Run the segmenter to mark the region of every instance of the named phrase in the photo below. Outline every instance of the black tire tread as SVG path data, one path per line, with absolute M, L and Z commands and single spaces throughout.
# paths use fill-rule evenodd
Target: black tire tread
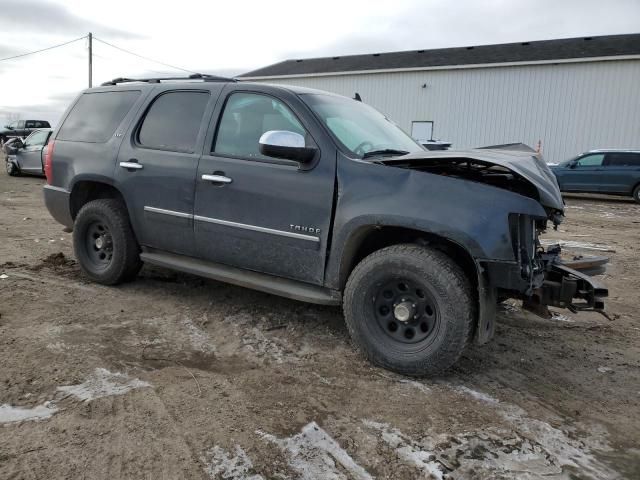
M 75 220 L 76 227 L 82 223 L 86 217 L 97 214 L 107 218 L 113 230 L 112 235 L 118 234 L 121 238 L 118 244 L 123 250 L 122 255 L 114 255 L 112 263 L 104 273 L 96 274 L 84 266 L 81 258 L 82 254 L 77 248 L 78 242 L 83 241 L 80 237 L 82 233 L 81 229 L 75 228 L 73 236 L 75 253 L 84 274 L 93 281 L 107 285 L 114 285 L 134 279 L 142 265 L 139 254 L 140 249 L 131 226 L 125 205 L 117 199 L 98 199 L 86 203 L 80 210 Z
M 640 204 L 640 184 L 638 184 L 634 189 L 632 193 L 633 198 L 635 202 Z
M 14 164 L 13 163 L 13 168 L 11 173 L 7 172 L 8 175 L 14 177 L 20 176 L 20 169 Z M 7 159 L 5 157 L 5 161 L 7 164 L 9 163 Z M 6 172 L 6 167 L 5 170 Z
M 403 374 L 414 376 L 434 375 L 442 372 L 454 364 L 460 357 L 472 337 L 475 318 L 475 299 L 470 282 L 459 266 L 449 257 L 440 251 L 414 244 L 398 244 L 378 250 L 365 258 L 352 271 L 345 288 L 343 305 L 347 327 L 354 344 L 372 363 Z M 454 320 L 449 322 L 450 331 L 448 336 L 450 341 L 427 359 L 411 364 L 399 362 L 370 348 L 367 341 L 357 328 L 356 312 L 353 307 L 357 305 L 359 285 L 364 275 L 374 267 L 394 261 L 394 259 L 409 260 L 420 266 L 426 275 L 435 276 L 437 282 L 448 292 L 457 292 L 455 302 L 447 305 L 450 314 L 452 309 L 457 311 Z

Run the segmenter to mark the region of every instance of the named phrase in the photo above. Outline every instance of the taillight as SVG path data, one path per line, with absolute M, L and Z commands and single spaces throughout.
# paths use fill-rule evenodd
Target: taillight
M 48 184 L 52 184 L 52 164 L 54 148 L 55 143 L 53 139 L 48 143 L 44 158 L 44 171 Z

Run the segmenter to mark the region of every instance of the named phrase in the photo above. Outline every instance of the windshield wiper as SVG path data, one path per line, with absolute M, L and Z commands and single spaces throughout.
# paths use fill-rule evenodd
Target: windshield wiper
M 394 155 L 405 155 L 410 152 L 402 150 L 394 149 L 381 149 L 379 150 L 374 150 L 364 153 L 362 159 L 370 158 L 375 156 Z

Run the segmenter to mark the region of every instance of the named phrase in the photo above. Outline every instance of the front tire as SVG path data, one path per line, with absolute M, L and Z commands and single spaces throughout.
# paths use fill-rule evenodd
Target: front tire
M 360 351 L 374 364 L 399 373 L 414 376 L 433 375 L 450 367 L 458 360 L 469 340 L 475 316 L 474 296 L 469 282 L 459 266 L 441 252 L 416 245 L 404 244 L 384 248 L 373 253 L 360 262 L 349 276 L 344 295 L 344 312 L 347 326 L 353 341 Z
M 142 265 L 139 255 L 139 247 L 130 224 L 126 208 L 120 201 L 113 199 L 97 199 L 89 202 L 82 207 L 75 220 L 73 235 L 74 251 L 81 268 L 85 275 L 95 282 L 107 285 L 114 285 L 131 279 L 136 276 Z
M 635 202 L 640 204 L 640 185 L 639 185 L 637 186 L 636 186 L 633 192 L 633 198 Z
M 18 176 L 20 175 L 20 171 L 18 167 L 12 162 L 5 158 L 5 165 L 6 171 L 9 176 Z

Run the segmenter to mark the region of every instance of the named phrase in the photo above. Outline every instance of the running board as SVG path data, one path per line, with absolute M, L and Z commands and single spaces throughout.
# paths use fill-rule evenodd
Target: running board
M 207 278 L 296 300 L 310 303 L 326 305 L 341 305 L 341 297 L 339 292 L 292 280 L 228 266 L 177 254 L 149 250 L 141 253 L 140 257 L 143 262 Z

